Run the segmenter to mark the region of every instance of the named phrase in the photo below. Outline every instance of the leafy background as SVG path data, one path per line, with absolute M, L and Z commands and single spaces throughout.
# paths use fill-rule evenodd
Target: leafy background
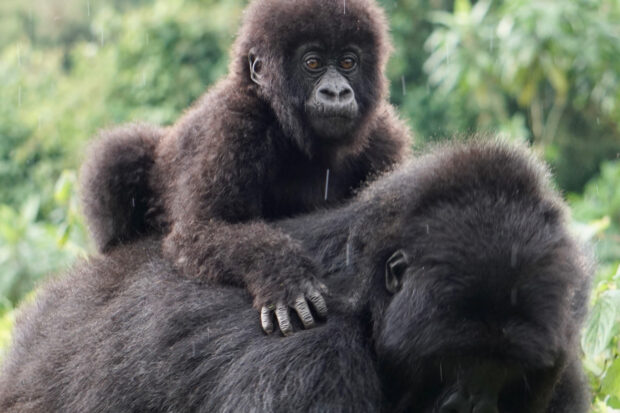
M 592 412 L 620 412 L 620 167 L 620 1 L 616 0 L 478 0 L 381 0 L 389 15 L 396 50 L 388 68 L 392 86 L 391 98 L 415 132 L 418 149 L 430 142 L 476 132 L 503 135 L 509 139 L 527 141 L 551 166 L 558 186 L 572 207 L 575 233 L 591 242 L 599 264 L 592 294 L 592 310 L 582 339 L 583 359 L 593 388 Z M 0 349 L 8 346 L 16 305 L 32 296 L 35 284 L 49 274 L 61 272 L 79 256 L 85 256 L 91 249 L 76 200 L 76 172 L 87 142 L 100 128 L 136 119 L 168 125 L 210 85 L 227 71 L 228 49 L 233 39 L 245 0 L 3 0 L 0 4 L 0 254 Z

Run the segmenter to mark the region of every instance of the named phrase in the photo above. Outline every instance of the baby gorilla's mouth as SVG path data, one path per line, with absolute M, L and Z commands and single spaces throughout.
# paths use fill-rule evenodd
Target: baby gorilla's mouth
M 346 137 L 352 133 L 356 126 L 356 121 L 358 118 L 358 109 L 357 104 L 353 103 L 336 109 L 322 106 L 323 105 L 308 105 L 306 111 L 307 118 L 310 126 L 314 132 L 321 138 L 328 140 L 340 140 Z
M 334 139 L 336 140 L 341 139 L 349 135 L 355 129 L 355 118 L 349 115 L 335 114 L 328 114 L 330 115 L 314 116 L 310 118 L 310 124 L 313 130 L 319 137 L 330 140 Z

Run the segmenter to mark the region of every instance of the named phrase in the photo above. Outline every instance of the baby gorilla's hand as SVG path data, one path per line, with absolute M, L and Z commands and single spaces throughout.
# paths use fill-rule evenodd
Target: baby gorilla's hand
M 268 335 L 274 331 L 274 316 L 283 335 L 287 336 L 292 334 L 294 330 L 291 318 L 291 308 L 295 311 L 305 329 L 313 328 L 316 324 L 315 315 L 324 319 L 327 315 L 327 306 L 323 294 L 326 290 L 325 286 L 315 278 L 313 268 L 302 258 L 300 264 L 295 271 L 288 272 L 292 269 L 287 265 L 288 274 L 265 274 L 259 277 L 262 281 L 254 284 L 260 284 L 259 288 L 252 289 L 255 294 L 254 305 L 261 310 L 261 326 Z
M 261 324 L 264 331 L 269 335 L 273 330 L 273 313 L 274 311 L 280 329 L 285 337 L 293 333 L 293 327 L 290 318 L 289 307 L 293 307 L 306 330 L 315 326 L 315 321 L 309 305 L 310 303 L 319 317 L 324 318 L 327 316 L 327 307 L 324 298 L 318 289 L 309 282 L 308 282 L 302 292 L 298 294 L 292 303 L 282 300 L 278 300 L 275 304 L 272 302 L 261 307 Z

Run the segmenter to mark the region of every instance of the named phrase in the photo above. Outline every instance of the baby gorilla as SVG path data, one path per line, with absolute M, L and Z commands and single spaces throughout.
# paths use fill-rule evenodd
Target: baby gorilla
M 386 99 L 387 91 L 384 69 L 390 48 L 385 15 L 373 0 L 305 0 L 254 0 L 248 8 L 234 48 L 228 76 L 210 90 L 169 130 L 139 124 L 106 132 L 82 170 L 83 196 L 86 216 L 99 248 L 104 251 L 117 244 L 134 240 L 155 229 L 165 234 L 163 253 L 184 275 L 247 288 L 254 298 L 254 306 L 262 311 L 265 331 L 272 331 L 271 315 L 274 309 L 283 334 L 292 332 L 288 306 L 294 307 L 307 328 L 315 324 L 306 299 L 320 315 L 325 315 L 326 309 L 315 265 L 297 241 L 270 225 L 269 221 L 339 204 L 367 179 L 401 161 L 407 155 L 410 138 L 407 128 L 398 120 Z
M 0 410 L 23 413 L 56 411 L 149 412 L 294 412 L 543 413 L 587 413 L 588 399 L 579 360 L 578 334 L 585 311 L 590 277 L 588 261 L 568 233 L 562 202 L 549 183 L 546 170 L 522 150 L 495 144 L 468 144 L 436 151 L 374 183 L 347 206 L 279 223 L 281 230 L 302 241 L 305 249 L 326 269 L 321 279 L 329 288 L 330 318 L 323 328 L 303 331 L 287 339 L 264 335 L 252 317 L 251 299 L 243 289 L 227 286 L 208 286 L 193 279 L 178 276 L 159 252 L 157 241 L 142 241 L 112 249 L 109 255 L 90 260 L 65 277 L 51 281 L 17 319 L 15 339 L 0 376 Z

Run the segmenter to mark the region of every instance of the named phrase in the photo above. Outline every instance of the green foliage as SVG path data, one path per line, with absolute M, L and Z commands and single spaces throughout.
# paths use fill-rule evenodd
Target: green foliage
M 43 276 L 71 263 L 76 256 L 85 251 L 86 237 L 77 208 L 77 202 L 75 194 L 75 172 L 64 172 L 58 181 L 55 195 L 56 207 L 50 213 L 46 220 L 39 220 L 41 200 L 39 196 L 32 194 L 19 210 L 7 205 L 0 205 L 0 272 L 4 275 L 0 280 L 0 296 L 14 304 L 33 288 L 35 282 Z
M 589 222 L 601 219 L 608 221 L 608 225 L 596 234 L 595 238 L 597 245 L 598 258 L 603 266 L 611 265 L 616 261 L 620 261 L 620 161 L 602 163 L 600 170 L 600 176 L 587 184 L 584 192 L 583 199 L 578 202 L 573 202 L 573 212 L 576 218 L 583 222 Z
M 577 190 L 594 174 L 601 160 L 613 157 L 620 151 L 617 122 L 619 110 L 616 103 L 620 97 L 620 44 L 617 40 L 620 33 L 617 24 L 620 13 L 620 3 L 613 0 L 552 1 L 521 0 L 506 2 L 479 1 L 472 5 L 468 0 L 458 0 L 454 12 L 436 11 L 429 15 L 436 27 L 425 43 L 430 54 L 424 65 L 430 84 L 448 100 L 458 99 L 468 110 L 464 117 L 475 118 L 475 130 L 493 130 L 521 139 L 530 139 L 534 144 L 544 147 L 547 158 L 555 168 L 559 184 L 566 189 Z
M 582 346 L 585 356 L 584 364 L 589 374 L 592 385 L 596 395 L 595 411 L 610 412 L 612 408 L 620 409 L 620 245 L 620 161 L 603 163 L 600 176 L 588 183 L 583 196 L 572 196 L 571 205 L 576 219 L 587 224 L 576 225 L 579 234 L 595 243 L 599 269 L 595 281 L 592 300 L 593 306 L 582 339 Z

